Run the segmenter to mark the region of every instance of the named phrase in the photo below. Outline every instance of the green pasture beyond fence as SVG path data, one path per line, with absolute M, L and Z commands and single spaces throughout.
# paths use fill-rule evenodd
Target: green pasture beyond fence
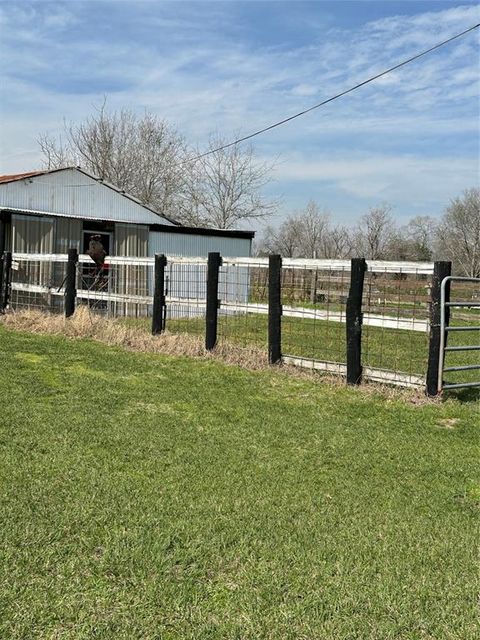
M 78 304 L 85 304 L 93 312 L 116 318 L 155 334 L 164 332 L 193 334 L 204 338 L 206 349 L 213 350 L 220 341 L 266 352 L 272 365 L 284 362 L 344 376 L 349 384 L 360 384 L 364 379 L 413 387 L 425 386 L 428 396 L 439 393 L 437 377 L 440 359 L 440 283 L 452 270 L 449 262 L 423 263 L 322 260 L 288 260 L 276 255 L 267 259 L 245 258 L 223 258 L 212 252 L 207 259 L 157 256 L 153 258 L 108 258 L 106 267 L 99 275 L 92 271 L 91 260 L 71 249 L 68 256 L 29 254 L 5 254 L 2 265 L 1 310 L 34 308 L 73 315 Z M 478 310 L 463 307 L 455 311 L 450 324 L 471 327 L 479 325 Z M 476 366 L 478 351 L 451 353 L 449 366 Z M 456 289 L 456 299 L 477 300 L 478 286 L 467 284 Z M 463 345 L 470 336 L 464 331 L 449 333 L 449 347 Z M 451 373 L 451 382 L 475 380 L 475 371 Z

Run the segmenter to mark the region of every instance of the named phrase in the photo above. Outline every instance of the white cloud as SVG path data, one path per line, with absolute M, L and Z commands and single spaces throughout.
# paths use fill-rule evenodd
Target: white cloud
M 336 200 L 358 201 L 360 208 L 364 210 L 370 205 L 381 202 L 390 202 L 401 216 L 409 217 L 418 213 L 419 208 L 433 215 L 440 213 L 453 195 L 459 194 L 467 187 L 475 184 L 478 176 L 479 167 L 477 162 L 468 157 L 442 158 L 435 157 L 423 159 L 408 155 L 363 154 L 357 152 L 345 157 L 326 155 L 309 158 L 298 155 L 278 165 L 275 172 L 275 178 L 281 184 L 314 184 L 320 192 L 327 190 L 330 194 L 334 188 L 338 193 Z M 305 193 L 305 188 L 298 190 Z

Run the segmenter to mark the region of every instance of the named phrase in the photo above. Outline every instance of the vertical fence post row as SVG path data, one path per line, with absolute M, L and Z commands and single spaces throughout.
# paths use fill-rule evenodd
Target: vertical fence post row
M 68 258 L 66 275 L 65 286 L 65 317 L 72 317 L 75 311 L 76 293 L 76 273 L 78 261 L 78 252 L 76 248 L 70 248 L 68 251 Z
M 4 314 L 9 304 L 11 289 L 11 279 L 12 257 L 12 252 L 5 252 L 1 258 L 2 268 L 2 278 L 0 282 L 0 313 Z
M 222 259 L 219 252 L 211 252 L 208 254 L 207 277 L 206 308 L 206 322 L 205 347 L 208 351 L 214 349 L 217 341 L 218 310 L 220 302 L 218 298 L 219 278 L 219 269 L 222 263 Z
M 154 335 L 162 333 L 165 329 L 164 313 L 166 304 L 165 299 L 165 268 L 167 264 L 167 260 L 165 254 L 155 254 L 154 271 L 154 290 L 153 305 L 152 328 L 152 334 Z
M 367 268 L 366 260 L 363 258 L 353 258 L 351 261 L 351 272 L 350 287 L 346 307 L 346 333 L 347 351 L 346 355 L 347 365 L 347 384 L 357 385 L 361 383 L 362 371 L 361 344 L 362 334 L 362 302 L 365 272 Z
M 440 302 L 441 294 L 441 284 L 444 278 L 451 275 L 452 262 L 447 261 L 435 261 L 430 298 L 430 333 L 428 363 L 426 381 L 426 394 L 429 396 L 435 396 L 439 393 L 438 384 L 438 380 L 440 359 L 444 355 L 440 353 L 441 331 L 440 321 L 441 319 L 441 306 Z M 450 284 L 447 282 L 445 293 L 445 299 L 447 303 L 450 298 Z M 446 313 L 446 323 L 448 325 L 449 311 L 447 306 Z
M 281 317 L 282 313 L 281 296 L 281 285 L 282 259 L 280 255 L 269 255 L 269 276 L 268 299 L 268 359 L 270 364 L 275 364 L 281 361 Z

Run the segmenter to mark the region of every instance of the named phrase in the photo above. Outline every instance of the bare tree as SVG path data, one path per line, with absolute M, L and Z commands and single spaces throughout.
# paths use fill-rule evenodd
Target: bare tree
M 352 235 L 346 227 L 339 225 L 331 227 L 329 214 L 321 210 L 318 204 L 310 200 L 304 210 L 299 212 L 295 215 L 291 215 L 276 229 L 270 226 L 265 229 L 262 241 L 258 251 L 263 254 L 278 253 L 286 257 L 326 258 L 331 259 L 349 257 L 352 253 Z
M 328 229 L 325 238 L 323 256 L 328 259 L 344 259 L 352 256 L 354 243 L 351 231 L 346 227 L 342 225 L 337 225 Z
M 161 212 L 172 215 L 177 211 L 176 201 L 183 184 L 183 173 L 180 164 L 187 154 L 186 146 L 181 136 L 164 121 L 146 111 L 141 117 L 128 110 L 108 112 L 105 100 L 95 114 L 79 125 L 64 125 L 64 137 L 56 140 L 47 135 L 41 135 L 38 141 L 44 157 L 44 165 L 49 169 L 70 166 L 80 166 L 135 196 L 142 202 L 151 206 Z
M 314 200 L 310 200 L 307 204 L 304 210 L 299 213 L 295 218 L 298 231 L 299 243 L 299 253 L 301 257 L 310 258 L 319 258 L 324 257 L 327 242 L 330 219 L 330 215 L 326 212 L 322 211 L 319 206 Z
M 297 257 L 300 243 L 299 230 L 299 225 L 296 217 L 290 216 L 276 229 L 271 226 L 266 227 L 259 249 L 259 254 L 266 255 L 273 253 L 279 254 L 285 257 Z
M 391 215 L 391 207 L 385 204 L 370 209 L 369 212 L 362 217 L 356 230 L 355 247 L 357 254 L 371 260 L 385 259 L 389 252 L 389 246 L 392 240 L 395 228 L 395 224 Z
M 433 255 L 435 235 L 437 230 L 437 222 L 429 216 L 417 216 L 411 220 L 402 231 L 404 236 L 409 244 L 409 251 L 408 258 L 412 260 L 430 261 Z
M 480 277 L 480 188 L 471 188 L 464 191 L 462 196 L 453 199 L 447 208 L 439 227 L 437 237 L 439 255 L 448 258 L 453 261 L 456 272 L 467 277 Z
M 185 167 L 186 171 L 184 195 L 180 219 L 187 223 L 227 229 L 243 221 L 264 218 L 274 213 L 277 203 L 266 198 L 262 194 L 263 189 L 269 181 L 272 165 L 255 161 L 253 146 L 242 147 L 236 145 L 223 149 L 218 149 L 226 142 L 217 136 L 211 138 L 209 146 L 210 153 Z

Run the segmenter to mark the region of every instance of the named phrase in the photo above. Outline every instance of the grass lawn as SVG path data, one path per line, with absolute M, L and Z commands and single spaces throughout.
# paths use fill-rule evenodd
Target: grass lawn
M 0 391 L 0 637 L 11 639 L 174 639 L 469 640 L 477 637 L 476 614 L 479 483 L 478 406 L 474 402 L 413 405 L 403 397 L 327 384 L 274 371 L 250 372 L 216 362 L 131 353 L 91 341 L 18 333 L 0 327 L 1 386 Z

